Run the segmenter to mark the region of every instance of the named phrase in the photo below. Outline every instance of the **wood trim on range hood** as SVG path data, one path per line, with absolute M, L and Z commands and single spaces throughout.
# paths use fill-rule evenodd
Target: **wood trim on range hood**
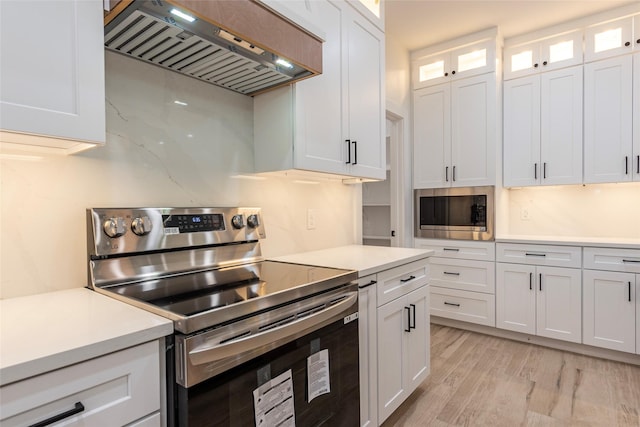
M 246 94 L 252 96 L 274 88 L 290 84 L 298 80 L 311 77 L 322 73 L 322 41 L 274 12 L 255 0 L 161 0 L 154 3 L 162 3 L 180 8 L 198 18 L 232 34 L 249 43 L 285 59 L 309 71 L 308 75 L 281 83 L 268 88 Z M 122 0 L 105 16 L 104 21 L 105 26 L 115 19 L 131 4 L 141 0 Z

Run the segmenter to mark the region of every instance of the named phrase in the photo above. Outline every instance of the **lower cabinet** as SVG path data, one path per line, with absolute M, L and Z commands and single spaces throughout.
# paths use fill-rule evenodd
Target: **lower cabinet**
M 378 404 L 379 422 L 383 421 L 397 409 L 401 404 L 429 374 L 430 364 L 430 355 L 429 344 L 430 340 L 429 305 L 429 286 L 423 286 L 378 308 Z
M 359 293 L 359 326 L 360 400 L 360 426 L 365 427 L 378 427 L 377 400 L 378 381 L 377 376 L 378 372 L 377 361 L 377 303 L 376 292 L 377 276 L 373 274 L 358 279 Z
M 521 264 L 497 263 L 496 294 L 496 327 L 504 329 L 577 343 L 581 343 L 581 269 L 540 266 Z
M 640 316 L 638 316 L 638 293 L 640 286 L 640 274 L 627 273 L 623 272 L 584 270 L 584 320 L 584 330 L 583 343 L 595 346 L 632 353 L 640 352 L 636 345 L 638 340 L 637 331 L 640 327 Z
M 66 426 L 120 426 L 131 425 L 148 427 L 161 425 L 160 364 L 160 345 L 157 340 L 133 347 L 0 387 L 1 402 L 0 424 L 4 427 L 53 424 L 56 418 Z

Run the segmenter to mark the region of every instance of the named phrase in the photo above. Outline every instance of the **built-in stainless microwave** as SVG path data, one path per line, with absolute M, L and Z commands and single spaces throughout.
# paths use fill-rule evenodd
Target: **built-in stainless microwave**
M 414 190 L 415 200 L 415 237 L 422 238 L 440 238 L 474 240 L 494 240 L 494 194 L 495 190 L 493 186 L 476 187 L 427 189 L 420 189 Z

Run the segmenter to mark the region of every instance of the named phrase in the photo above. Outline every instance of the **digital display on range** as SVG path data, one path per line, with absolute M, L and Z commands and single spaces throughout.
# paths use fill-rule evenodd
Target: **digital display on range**
M 176 234 L 207 231 L 224 231 L 225 229 L 223 215 L 221 214 L 211 214 L 193 215 L 186 214 L 182 215 L 163 215 L 162 217 L 165 234 Z

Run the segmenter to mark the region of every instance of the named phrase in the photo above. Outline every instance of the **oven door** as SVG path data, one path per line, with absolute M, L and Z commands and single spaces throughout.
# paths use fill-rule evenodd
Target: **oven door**
M 187 337 L 176 336 L 176 367 L 185 373 L 178 373 L 177 398 L 177 426 L 252 426 L 282 425 L 315 426 L 357 426 L 359 422 L 359 383 L 357 299 L 357 287 L 351 283 L 347 288 L 341 288 L 199 334 Z

